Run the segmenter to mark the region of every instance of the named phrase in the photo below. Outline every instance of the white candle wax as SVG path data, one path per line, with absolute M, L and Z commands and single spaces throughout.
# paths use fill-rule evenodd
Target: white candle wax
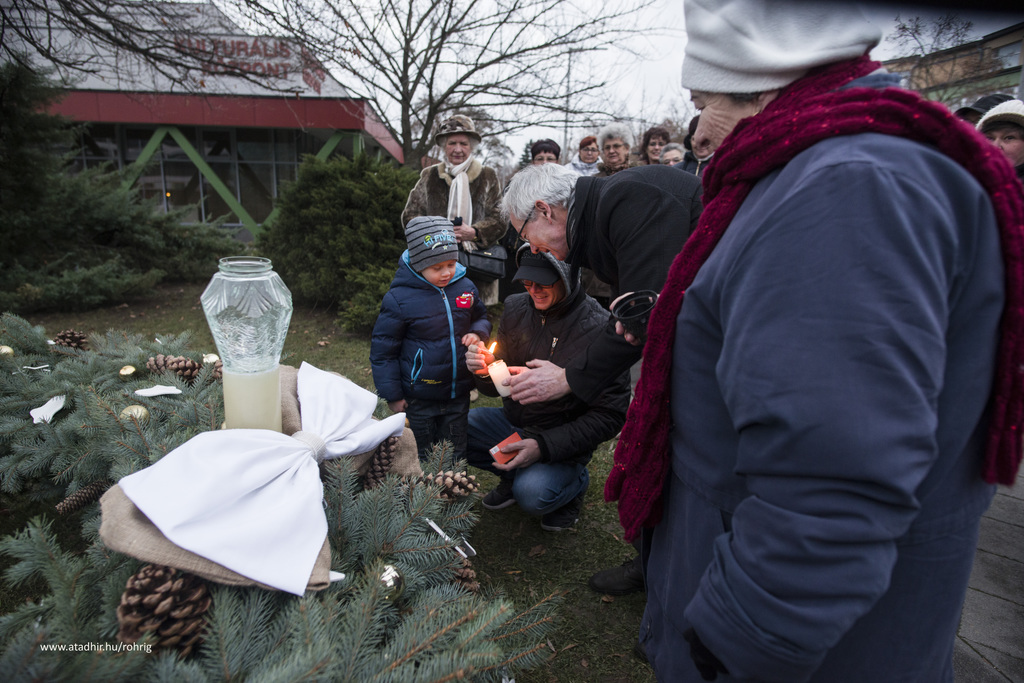
M 504 380 L 510 378 L 510 373 L 504 360 L 497 360 L 488 365 L 488 372 L 499 394 L 504 397 L 510 396 L 511 388 L 502 384 Z
M 268 429 L 280 432 L 282 428 L 281 399 L 279 366 L 267 372 L 252 374 L 239 374 L 223 371 L 223 384 L 226 427 L 230 429 L 244 428 L 257 429 Z

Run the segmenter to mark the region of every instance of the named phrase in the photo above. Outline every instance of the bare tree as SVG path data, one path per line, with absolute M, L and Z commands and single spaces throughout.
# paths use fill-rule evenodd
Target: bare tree
M 211 3 L 143 2 L 136 0 L 0 0 L 0 56 L 5 61 L 13 61 L 34 70 L 56 71 L 66 81 L 95 74 L 112 75 L 120 80 L 156 78 L 178 89 L 201 90 L 204 74 L 224 74 L 256 81 L 272 89 L 277 83 L 265 74 L 254 72 L 241 62 L 230 63 L 214 50 L 198 50 L 194 47 L 201 42 L 214 46 L 216 39 L 239 34 L 241 30 Z
M 902 73 L 906 80 L 906 85 L 932 99 L 954 107 L 975 96 L 977 91 L 973 84 L 1003 67 L 994 54 L 981 48 L 968 50 L 958 48 L 974 41 L 972 22 L 950 12 L 929 20 L 916 16 L 904 19 L 898 14 L 895 19 L 895 30 L 887 40 L 896 48 L 901 56 L 890 62 L 890 70 Z
M 597 115 L 601 108 L 594 97 L 605 85 L 605 76 L 586 73 L 580 64 L 589 54 L 612 43 L 622 44 L 630 35 L 641 0 L 614 0 L 586 5 L 564 0 L 279 0 L 272 2 L 241 0 L 240 17 L 265 31 L 297 37 L 354 95 L 368 99 L 382 115 L 389 131 L 402 145 L 407 165 L 416 165 L 431 147 L 434 124 L 439 118 L 471 108 L 488 112 L 492 134 L 499 135 L 534 125 L 558 125 L 564 118 L 568 101 L 571 116 Z M 573 73 L 571 82 L 565 77 L 571 58 Z

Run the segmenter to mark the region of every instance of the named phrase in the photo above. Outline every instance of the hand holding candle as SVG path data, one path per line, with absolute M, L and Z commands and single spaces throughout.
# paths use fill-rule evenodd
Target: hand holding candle
M 511 390 L 510 386 L 506 386 L 502 383 L 511 376 L 504 360 L 495 360 L 493 353 L 496 347 L 496 341 L 491 346 L 484 354 L 486 363 L 488 357 L 492 361 L 487 364 L 487 371 L 490 376 L 499 395 L 506 397 L 510 395 Z

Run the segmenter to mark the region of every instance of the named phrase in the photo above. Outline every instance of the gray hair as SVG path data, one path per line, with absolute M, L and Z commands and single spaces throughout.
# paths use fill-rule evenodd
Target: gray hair
M 684 155 L 686 152 L 686 148 L 682 144 L 678 143 L 673 143 L 671 142 L 663 146 L 662 151 L 662 155 L 667 151 L 678 151 Z
M 632 132 L 627 125 L 619 122 L 612 122 L 600 129 L 597 138 L 599 149 L 603 152 L 605 141 L 612 139 L 621 139 L 631 150 L 635 144 L 635 140 Z
M 521 219 L 525 218 L 533 208 L 537 200 L 543 201 L 554 207 L 568 208 L 574 194 L 576 182 L 580 177 L 573 171 L 559 164 L 528 165 L 512 177 L 501 203 L 502 219 L 507 221 L 512 214 Z

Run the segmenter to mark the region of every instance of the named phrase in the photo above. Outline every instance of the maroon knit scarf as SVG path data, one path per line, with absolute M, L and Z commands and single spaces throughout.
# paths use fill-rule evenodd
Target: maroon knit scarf
M 686 289 L 710 255 L 755 183 L 816 143 L 833 137 L 871 132 L 902 137 L 932 145 L 968 170 L 989 193 L 998 219 L 1005 270 L 1006 301 L 1001 324 L 996 373 L 991 399 L 992 414 L 983 473 L 985 480 L 1010 485 L 1020 464 L 1024 413 L 1024 217 L 1018 181 L 1003 154 L 939 104 L 927 101 L 914 93 L 894 88 L 838 88 L 875 70 L 879 65 L 865 57 L 817 68 L 789 86 L 757 116 L 742 120 L 724 141 L 703 178 L 705 207 L 697 228 L 674 261 L 650 321 L 641 376 L 614 458 L 614 466 L 605 485 L 606 501 L 619 500 L 619 516 L 627 539 L 635 538 L 642 526 L 652 527 L 661 519 L 661 494 L 670 463 L 670 418 L 671 372 L 676 321 Z

